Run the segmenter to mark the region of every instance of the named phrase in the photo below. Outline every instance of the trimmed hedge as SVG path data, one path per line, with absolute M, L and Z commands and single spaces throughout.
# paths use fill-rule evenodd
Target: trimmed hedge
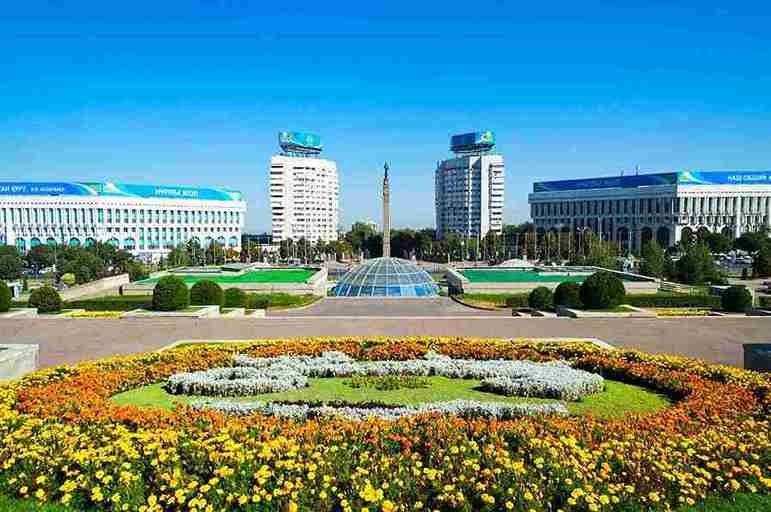
M 242 290 L 238 288 L 229 288 L 224 291 L 224 307 L 229 308 L 245 308 L 247 304 L 247 294 Z
M 724 311 L 729 312 L 745 312 L 752 307 L 752 297 L 750 292 L 743 286 L 731 286 L 722 293 L 721 298 L 721 304 Z
M 136 296 L 113 296 L 89 299 L 70 301 L 66 302 L 66 307 L 74 309 L 84 309 L 87 311 L 129 311 L 135 309 L 148 309 L 152 307 L 152 300 L 150 296 L 142 295 Z
M 247 301 L 247 305 L 248 309 L 266 309 L 270 304 L 270 300 L 267 296 L 255 294 L 249 294 Z
M 666 293 L 657 293 L 648 295 L 644 294 L 632 295 L 627 295 L 624 302 L 629 305 L 637 307 L 651 307 L 670 308 L 674 307 L 695 308 L 706 308 L 715 309 L 721 307 L 721 299 L 719 296 L 705 295 L 690 295 Z
M 0 281 L 0 312 L 6 312 L 10 310 L 11 304 L 12 294 L 10 289 L 4 281 Z
M 758 296 L 757 299 L 758 303 L 758 307 L 762 309 L 771 309 L 771 296 Z
M 46 285 L 32 291 L 30 295 L 29 304 L 29 308 L 37 308 L 38 313 L 53 313 L 61 311 L 62 307 L 62 300 L 58 292 L 51 286 Z
M 222 307 L 224 298 L 222 289 L 216 282 L 209 280 L 201 280 L 194 284 L 190 290 L 190 303 L 193 305 L 216 305 Z
M 623 302 L 626 292 L 623 283 L 620 278 L 610 272 L 600 271 L 592 275 L 583 282 L 580 288 L 580 295 L 581 301 L 586 309 L 608 309 L 613 308 L 619 305 Z
M 563 306 L 571 308 L 581 308 L 582 304 L 580 296 L 580 286 L 578 283 L 570 282 L 562 282 L 555 288 L 553 300 L 555 306 Z
M 186 285 L 182 279 L 176 276 L 169 275 L 161 278 L 154 287 L 152 301 L 152 309 L 158 311 L 173 311 L 185 309 L 190 306 L 190 293 Z
M 519 308 L 525 308 L 530 306 L 528 301 L 529 297 L 529 293 L 523 293 L 506 297 L 505 302 L 506 307 Z
M 545 310 L 553 308 L 553 293 L 549 288 L 541 286 L 536 288 L 530 292 L 528 299 L 528 304 L 530 308 L 537 310 Z

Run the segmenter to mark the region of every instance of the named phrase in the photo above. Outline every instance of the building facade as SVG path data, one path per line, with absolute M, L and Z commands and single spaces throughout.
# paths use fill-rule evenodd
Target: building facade
M 442 238 L 451 232 L 465 238 L 482 238 L 489 232 L 501 233 L 503 225 L 504 185 L 504 157 L 498 154 L 476 154 L 474 155 L 461 155 L 439 162 L 435 172 L 435 204 L 437 236 Z
M 565 180 L 535 183 L 529 201 L 533 221 L 538 231 L 561 231 L 580 232 L 589 229 L 626 250 L 638 251 L 646 240 L 655 239 L 664 247 L 673 246 L 685 236 L 707 231 L 738 237 L 743 233 L 771 227 L 771 171 L 683 171 L 675 172 L 590 179 Z
M 289 239 L 297 241 L 303 238 L 314 242 L 320 240 L 326 242 L 337 240 L 337 232 L 339 216 L 338 204 L 339 200 L 339 183 L 337 167 L 335 161 L 304 155 L 276 155 L 271 158 L 270 167 L 270 192 L 272 216 L 272 232 L 274 244 Z
M 144 259 L 158 259 L 175 246 L 193 240 L 204 247 L 214 243 L 237 250 L 241 248 L 241 232 L 245 221 L 246 205 L 240 192 L 219 188 L 202 188 L 182 186 L 138 185 L 107 182 L 99 183 L 48 182 L 44 183 L 0 183 L 0 243 L 15 246 L 23 252 L 40 244 L 65 244 L 71 246 L 90 246 L 98 242 L 105 242 L 126 250 Z

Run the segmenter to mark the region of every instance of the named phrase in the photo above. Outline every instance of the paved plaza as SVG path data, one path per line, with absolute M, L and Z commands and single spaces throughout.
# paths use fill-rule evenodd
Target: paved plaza
M 40 345 L 40 366 L 45 367 L 114 355 L 156 350 L 172 342 L 183 339 L 250 339 L 307 336 L 420 335 L 499 337 L 595 337 L 620 347 L 634 347 L 648 352 L 681 354 L 727 364 L 742 366 L 742 342 L 767 340 L 771 328 L 771 318 L 753 317 L 725 318 L 718 317 L 667 319 L 576 319 L 514 318 L 507 316 L 477 317 L 429 317 L 347 318 L 315 316 L 256 319 L 189 319 L 139 318 L 118 320 L 112 319 L 30 319 L 4 320 L 0 326 L 0 341 L 16 343 L 35 343 Z
M 308 318 L 323 317 L 467 317 L 511 316 L 510 310 L 494 311 L 488 311 L 471 308 L 460 304 L 447 297 L 425 298 L 364 298 L 360 297 L 352 298 L 337 297 L 323 299 L 308 307 L 281 311 L 282 310 L 268 312 L 268 317 L 304 317 Z

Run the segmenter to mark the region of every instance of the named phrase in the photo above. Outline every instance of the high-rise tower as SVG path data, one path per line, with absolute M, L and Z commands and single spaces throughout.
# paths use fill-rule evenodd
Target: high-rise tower
M 283 153 L 271 157 L 270 168 L 270 197 L 272 213 L 272 232 L 274 242 L 305 239 L 314 242 L 321 240 L 328 242 L 337 240 L 339 183 L 336 162 L 318 157 L 322 149 L 319 136 L 297 132 L 280 132 L 279 143 Z
M 390 167 L 386 161 L 384 165 L 383 194 L 383 257 L 390 257 L 390 189 L 388 172 Z
M 494 152 L 495 136 L 493 132 L 484 131 L 452 136 L 451 141 L 451 150 L 456 157 L 439 162 L 435 174 L 435 200 L 437 236 L 442 239 L 451 232 L 465 238 L 481 239 L 489 232 L 501 233 L 503 225 L 504 177 L 504 161 L 503 156 Z

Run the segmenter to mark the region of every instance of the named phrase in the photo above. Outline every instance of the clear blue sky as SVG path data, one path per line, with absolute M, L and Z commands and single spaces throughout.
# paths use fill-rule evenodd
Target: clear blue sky
M 528 218 L 526 196 L 535 180 L 612 175 L 638 165 L 645 171 L 696 169 L 769 169 L 771 163 L 771 9 L 766 2 L 634 2 L 380 1 L 250 2 L 243 0 L 192 2 L 90 2 L 5 2 L 0 20 L 0 168 L 1 180 L 85 180 L 109 178 L 131 182 L 225 185 L 243 190 L 249 202 L 249 230 L 270 229 L 266 174 L 269 157 L 277 151 L 277 132 L 286 128 L 320 133 L 327 157 L 337 160 L 341 174 L 342 222 L 379 218 L 378 188 L 384 159 L 391 161 L 394 225 L 433 226 L 433 172 L 436 161 L 447 156 L 449 135 L 488 127 L 497 133 L 498 148 L 506 157 L 506 221 L 513 222 Z

